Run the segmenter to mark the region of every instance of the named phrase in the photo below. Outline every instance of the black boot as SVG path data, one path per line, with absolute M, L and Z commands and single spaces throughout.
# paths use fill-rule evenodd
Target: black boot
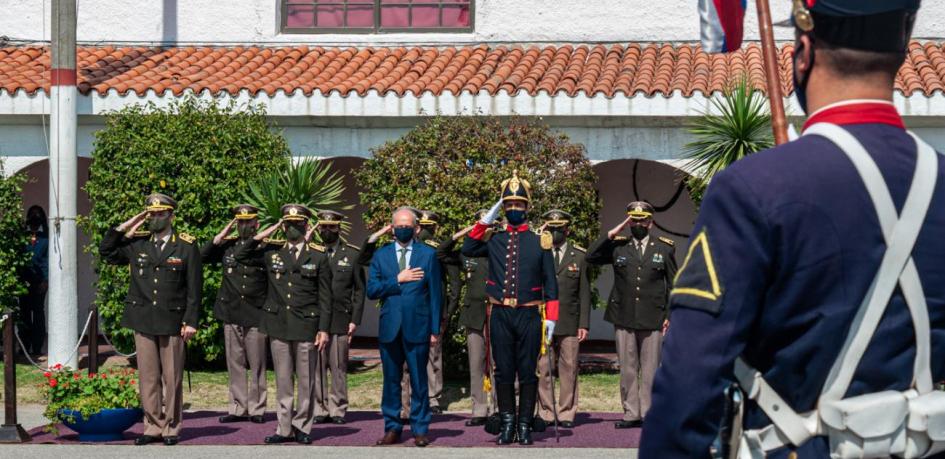
M 496 393 L 500 422 L 501 422 L 497 444 L 502 445 L 512 444 L 515 440 L 515 389 L 514 384 L 501 384 L 496 386 Z
M 520 385 L 519 398 L 519 412 L 517 434 L 519 445 L 531 445 L 533 442 L 531 438 L 532 426 L 534 416 L 537 392 L 537 384 L 527 384 L 525 385 Z

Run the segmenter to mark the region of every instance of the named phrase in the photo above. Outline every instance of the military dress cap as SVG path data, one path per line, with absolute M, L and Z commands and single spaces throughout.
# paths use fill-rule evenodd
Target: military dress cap
M 300 204 L 286 204 L 282 206 L 281 211 L 283 215 L 283 219 L 287 221 L 305 221 L 311 218 L 312 214 L 311 210 Z
M 817 38 L 838 47 L 880 52 L 902 52 L 907 49 L 918 9 L 920 5 L 920 0 L 793 0 L 790 23 L 805 32 L 810 32 Z
M 572 221 L 572 216 L 568 213 L 562 210 L 554 209 L 545 213 L 542 217 L 543 222 L 550 227 L 559 227 L 568 225 Z
M 171 197 L 161 193 L 151 193 L 146 199 L 146 210 L 150 212 L 156 212 L 168 210 L 174 210 L 177 206 L 176 201 Z
M 420 225 L 437 225 L 440 219 L 439 215 L 435 212 L 430 210 L 420 210 L 418 220 Z
M 503 202 L 510 201 L 523 201 L 527 203 L 530 202 L 530 184 L 525 180 L 518 177 L 517 171 L 513 171 L 513 176 L 509 179 L 503 180 L 501 187 L 501 198 Z
M 247 204 L 239 204 L 234 206 L 231 210 L 236 220 L 252 220 L 258 218 L 259 209 L 253 205 Z
M 642 220 L 652 218 L 654 211 L 652 205 L 645 201 L 632 201 L 627 206 L 627 215 L 631 217 L 634 220 Z
M 324 210 L 317 213 L 318 224 L 323 226 L 330 225 L 340 225 L 343 219 L 345 218 L 344 215 L 338 212 L 330 210 Z

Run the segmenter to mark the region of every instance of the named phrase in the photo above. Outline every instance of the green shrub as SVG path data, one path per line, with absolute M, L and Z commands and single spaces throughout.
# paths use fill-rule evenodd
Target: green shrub
M 429 119 L 400 138 L 374 150 L 372 155 L 355 174 L 362 191 L 359 199 L 368 208 L 363 217 L 369 227 L 380 228 L 388 222 L 393 209 L 403 204 L 438 212 L 441 220 L 437 238 L 441 240 L 473 222 L 473 214 L 479 209 L 491 207 L 499 198 L 501 181 L 510 177 L 514 170 L 532 185 L 532 202 L 528 217 L 535 225 L 543 213 L 556 207 L 573 214 L 572 240 L 586 247 L 599 233 L 599 213 L 601 205 L 595 186 L 597 178 L 581 144 L 571 144 L 566 136 L 553 132 L 537 119 L 517 117 L 504 121 L 494 117 L 476 116 L 448 117 L 437 116 Z M 448 377 L 459 377 L 468 371 L 464 332 L 457 327 L 457 313 L 452 319 L 448 330 L 452 335 L 444 345 L 444 367 Z
M 143 209 L 144 196 L 157 190 L 173 197 L 179 202 L 174 224 L 176 231 L 196 236 L 198 244 L 211 239 L 231 218 L 230 207 L 239 202 L 252 181 L 266 172 L 287 167 L 289 162 L 288 146 L 282 135 L 272 130 L 261 107 L 220 106 L 215 103 L 187 98 L 161 109 L 151 104 L 130 107 L 108 114 L 105 128 L 96 133 L 89 178 L 86 186 L 92 205 L 91 214 L 82 222 L 92 238 L 91 248 L 96 257 L 95 266 L 99 276 L 96 301 L 102 318 L 102 327 L 121 351 L 128 352 L 133 349 L 133 333 L 119 325 L 125 295 L 129 285 L 128 266 L 108 266 L 97 257 L 97 247 L 106 231 Z M 188 344 L 190 360 L 213 362 L 223 355 L 223 338 L 220 323 L 212 317 L 212 306 L 220 281 L 220 267 L 209 266 L 204 269 L 203 306 L 197 335 Z
M 24 215 L 22 204 L 22 188 L 25 178 L 22 174 L 5 175 L 3 160 L 0 158 L 0 266 L 4 267 L 0 271 L 0 310 L 14 309 L 18 303 L 18 297 L 26 293 L 26 286 L 19 278 L 19 274 L 30 262 L 31 256 L 25 249 L 29 241 L 28 234 L 25 230 Z

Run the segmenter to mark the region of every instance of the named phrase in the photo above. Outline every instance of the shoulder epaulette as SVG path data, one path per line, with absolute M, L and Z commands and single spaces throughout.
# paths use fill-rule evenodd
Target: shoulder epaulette
M 613 241 L 625 241 L 629 239 L 625 236 L 615 236 L 613 239 Z
M 434 248 L 438 248 L 439 244 L 437 241 L 431 240 L 427 240 L 423 242 Z
M 138 230 L 133 233 L 132 236 L 137 238 L 150 236 L 150 231 L 144 230 Z
M 262 241 L 265 243 L 275 245 L 279 245 L 279 246 L 283 245 L 287 242 L 286 241 L 282 239 L 276 239 L 266 238 Z
M 582 253 L 585 253 L 586 255 L 586 249 L 580 246 L 576 245 L 572 245 L 572 248 Z
M 180 233 L 179 236 L 180 239 L 189 244 L 193 244 L 195 242 L 196 238 L 186 233 Z
M 361 248 L 355 245 L 348 243 L 344 244 L 349 248 L 359 251 L 361 250 Z
M 324 252 L 326 251 L 326 247 L 322 245 L 317 244 L 313 242 L 308 243 L 309 248 L 310 248 L 319 252 Z
M 658 239 L 663 242 L 670 246 L 674 246 L 675 244 L 675 242 L 673 240 L 666 237 L 660 236 Z
M 230 235 L 232 236 L 227 236 L 223 239 L 226 240 L 237 240 L 238 238 L 238 236 L 234 235 Z

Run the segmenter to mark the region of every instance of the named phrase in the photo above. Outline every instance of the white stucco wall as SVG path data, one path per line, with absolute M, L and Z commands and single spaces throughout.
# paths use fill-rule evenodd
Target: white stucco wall
M 281 34 L 280 29 L 280 0 L 80 0 L 78 11 L 78 40 L 89 42 L 299 43 L 367 44 L 374 43 L 432 43 L 455 44 L 474 42 L 559 42 L 698 41 L 698 19 L 694 0 L 477 0 L 473 33 L 348 35 L 313 35 Z M 49 38 L 49 0 L 4 0 L 0 24 L 0 34 L 11 38 L 41 40 Z M 922 7 L 914 35 L 921 38 L 940 38 L 945 36 L 945 1 L 927 0 Z M 770 0 L 775 22 L 787 18 L 790 10 L 790 0 Z M 746 39 L 758 40 L 754 2 L 748 2 Z M 776 38 L 787 40 L 793 39 L 790 29 L 778 28 Z

